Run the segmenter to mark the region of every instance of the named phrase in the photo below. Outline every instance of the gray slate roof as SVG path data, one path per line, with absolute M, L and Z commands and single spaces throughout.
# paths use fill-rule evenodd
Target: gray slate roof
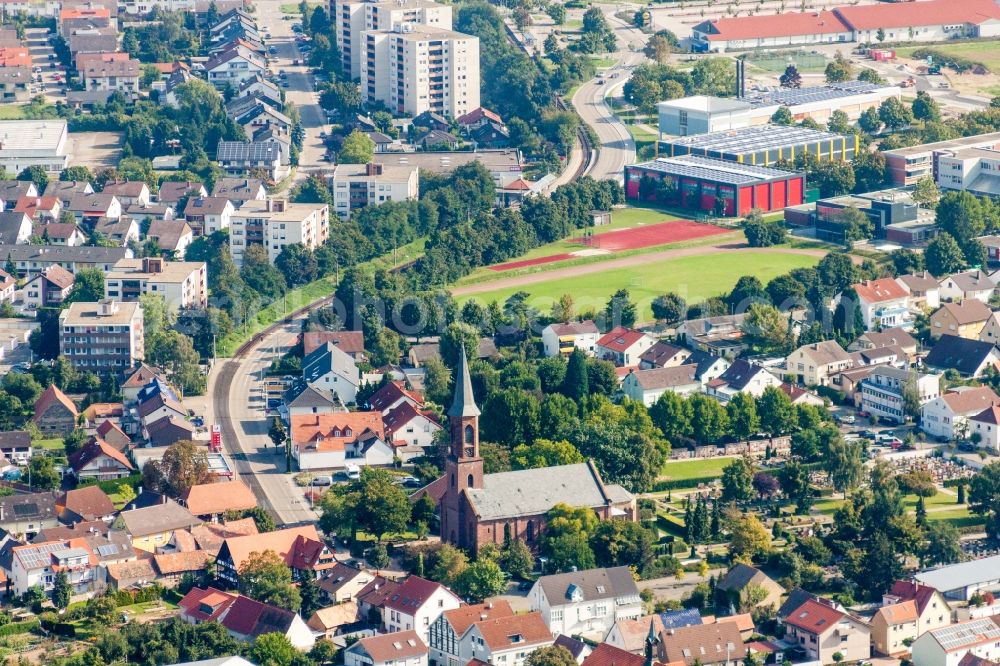
M 598 568 L 581 571 L 544 576 L 540 577 L 537 582 L 548 601 L 550 606 L 558 606 L 567 603 L 574 591 L 579 591 L 586 602 L 607 599 L 638 599 L 639 592 L 629 568 L 622 566 L 611 568 Z
M 173 500 L 168 499 L 165 503 L 147 507 L 121 512 L 118 518 L 128 533 L 134 537 L 139 536 L 146 536 L 195 526 L 203 522 L 194 516 L 185 508 Z

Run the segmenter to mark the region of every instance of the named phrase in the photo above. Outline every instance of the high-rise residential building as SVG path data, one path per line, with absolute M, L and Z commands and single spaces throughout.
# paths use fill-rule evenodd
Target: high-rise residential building
M 415 116 L 428 111 L 454 119 L 480 107 L 479 38 L 432 25 L 404 23 L 386 31 L 367 31 L 363 33 L 365 55 L 361 64 L 361 92 L 366 103 L 382 102 L 394 113 Z
M 279 199 L 269 199 L 265 201 L 254 200 L 245 202 L 242 207 L 233 213 L 230 223 L 230 248 L 232 257 L 236 266 L 242 266 L 247 248 L 252 245 L 261 245 L 265 247 L 269 260 L 272 264 L 287 244 L 299 243 L 312 250 L 316 249 L 327 241 L 329 234 L 329 207 L 321 204 L 292 203 Z
M 144 343 L 143 310 L 138 302 L 122 303 L 112 299 L 105 299 L 99 302 L 76 302 L 60 313 L 59 322 L 60 354 L 68 359 L 75 368 L 93 372 L 121 371 L 133 366 L 144 358 Z
M 419 195 L 419 168 L 415 166 L 395 166 L 387 167 L 378 162 L 366 164 L 338 164 L 329 180 L 334 196 L 334 212 L 342 218 L 348 218 L 352 211 L 367 206 L 392 201 L 416 200 Z
M 452 6 L 429 0 L 329 0 L 329 11 L 334 20 L 337 44 L 342 54 L 343 71 L 353 79 L 361 78 L 362 54 L 364 48 L 362 34 L 366 31 L 390 30 L 404 23 L 429 25 L 445 29 L 452 29 Z

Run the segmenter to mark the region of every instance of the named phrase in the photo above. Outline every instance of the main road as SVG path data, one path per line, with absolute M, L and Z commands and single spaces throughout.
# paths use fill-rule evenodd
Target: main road
M 593 129 L 599 141 L 593 147 L 593 157 L 589 166 L 583 173 L 597 179 L 616 179 L 622 182 L 624 175 L 624 167 L 635 162 L 636 156 L 635 144 L 627 127 L 614 114 L 607 101 L 614 91 L 625 84 L 633 67 L 646 59 L 642 51 L 647 37 L 642 31 L 614 16 L 614 11 L 620 5 L 600 5 L 617 38 L 618 51 L 610 55 L 615 61 L 615 65 L 604 74 L 581 85 L 572 98 L 572 103 L 584 122 Z

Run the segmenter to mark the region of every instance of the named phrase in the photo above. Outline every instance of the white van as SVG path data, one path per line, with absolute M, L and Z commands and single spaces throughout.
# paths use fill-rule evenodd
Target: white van
M 332 477 L 328 475 L 321 475 L 313 478 L 311 482 L 311 486 L 330 486 L 332 483 Z
M 355 480 L 360 478 L 361 471 L 359 465 L 349 464 L 346 468 L 346 474 L 348 479 Z

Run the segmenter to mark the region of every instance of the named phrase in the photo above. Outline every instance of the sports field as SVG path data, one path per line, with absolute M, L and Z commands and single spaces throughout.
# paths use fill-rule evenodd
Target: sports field
M 727 233 L 731 230 L 713 225 L 686 220 L 674 221 L 608 232 L 584 239 L 578 238 L 575 242 L 603 250 L 614 252 L 650 247 Z
M 640 320 L 647 321 L 652 319 L 650 304 L 655 297 L 667 291 L 678 292 L 690 303 L 726 293 L 742 275 L 755 275 L 764 283 L 795 268 L 815 266 L 821 257 L 816 254 L 804 254 L 751 250 L 723 253 L 707 249 L 704 253 L 693 254 L 645 263 L 637 262 L 627 266 L 603 269 L 599 263 L 574 268 L 572 275 L 561 275 L 545 281 L 541 274 L 527 277 L 543 279 L 530 283 L 514 280 L 490 290 L 487 284 L 477 284 L 475 293 L 462 294 L 460 289 L 456 291 L 458 300 L 464 302 L 474 298 L 483 303 L 494 301 L 502 302 L 516 292 L 523 291 L 531 295 L 528 304 L 547 312 L 553 303 L 564 294 L 572 294 L 578 311 L 587 308 L 602 309 L 609 298 L 617 289 L 626 288 L 638 306 Z M 629 259 L 649 258 L 640 256 Z M 504 281 L 499 274 L 497 280 Z

